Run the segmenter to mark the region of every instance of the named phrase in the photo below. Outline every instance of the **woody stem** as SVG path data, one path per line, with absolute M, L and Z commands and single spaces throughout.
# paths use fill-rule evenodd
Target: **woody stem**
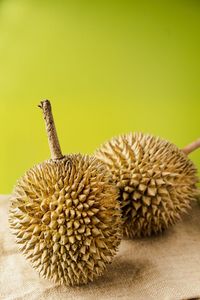
M 51 104 L 49 100 L 44 100 L 43 102 L 42 100 L 38 106 L 42 109 L 45 122 L 48 139 L 51 154 L 51 158 L 54 159 L 59 159 L 63 158 L 63 153 L 62 155 L 61 149 L 58 138 L 54 121 L 51 106 Z
M 187 155 L 188 155 L 197 149 L 200 148 L 200 139 L 197 140 L 186 146 L 182 149 L 183 152 Z

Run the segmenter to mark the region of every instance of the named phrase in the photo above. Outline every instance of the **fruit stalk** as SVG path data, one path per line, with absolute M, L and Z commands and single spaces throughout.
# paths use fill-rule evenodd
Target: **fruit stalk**
M 197 140 L 186 146 L 182 149 L 183 152 L 187 155 L 188 155 L 197 149 L 200 148 L 200 139 Z
M 49 100 L 44 100 L 43 102 L 42 100 L 38 106 L 39 107 L 42 109 L 45 122 L 48 139 L 51 154 L 51 158 L 55 160 L 64 158 L 63 157 L 63 153 L 62 155 L 61 149 L 58 138 L 54 121 L 51 106 L 51 104 Z

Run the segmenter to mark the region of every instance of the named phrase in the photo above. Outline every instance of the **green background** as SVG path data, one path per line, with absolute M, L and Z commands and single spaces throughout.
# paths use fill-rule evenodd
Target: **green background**
M 0 2 L 0 135 L 1 139 L 0 154 L 0 193 L 10 193 L 16 181 L 27 169 L 49 157 L 49 152 L 42 115 L 37 105 L 43 99 L 47 98 L 51 100 L 61 145 L 64 153 L 75 152 L 91 153 L 105 140 L 115 135 L 132 131 L 142 131 L 161 136 L 182 147 L 200 136 L 200 2 L 193 0 L 183 1 L 39 1 L 35 0 L 29 1 L 5 0 Z M 190 155 L 199 168 L 200 150 Z

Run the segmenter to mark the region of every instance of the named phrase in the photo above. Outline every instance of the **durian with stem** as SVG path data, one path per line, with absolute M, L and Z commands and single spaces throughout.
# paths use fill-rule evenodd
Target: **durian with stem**
M 72 285 L 77 285 L 91 281 L 103 273 L 107 264 L 111 262 L 118 248 L 121 238 L 121 215 L 119 205 L 117 201 L 117 191 L 104 164 L 92 156 L 78 154 L 62 155 L 54 123 L 50 102 L 46 100 L 41 102 L 39 106 L 43 111 L 52 158 L 29 169 L 17 183 L 12 194 L 9 212 L 9 219 L 10 227 L 23 254 L 42 277 L 47 278 L 59 284 Z
M 105 143 L 97 150 L 95 154 L 98 159 L 106 165 L 111 174 L 113 181 L 119 189 L 119 201 L 121 205 L 122 211 L 123 231 L 124 235 L 130 238 L 144 236 L 149 236 L 160 232 L 180 219 L 181 215 L 190 208 L 191 201 L 196 199 L 199 195 L 197 170 L 192 161 L 188 158 L 188 154 L 200 147 L 200 139 L 181 150 L 173 144 L 167 141 L 148 134 L 138 133 L 131 133 L 116 137 Z

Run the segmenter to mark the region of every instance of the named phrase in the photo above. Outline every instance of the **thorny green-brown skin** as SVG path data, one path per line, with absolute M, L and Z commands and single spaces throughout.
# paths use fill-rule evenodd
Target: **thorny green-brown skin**
M 78 154 L 65 157 L 59 160 L 50 160 L 37 165 L 25 173 L 25 174 L 18 182 L 13 193 L 9 214 L 10 227 L 16 236 L 16 241 L 19 245 L 20 249 L 35 269 L 39 272 L 42 277 L 50 279 L 59 284 L 72 285 L 77 285 L 91 281 L 104 272 L 107 263 L 111 262 L 116 252 L 121 239 L 121 218 L 119 205 L 117 200 L 117 192 L 116 188 L 110 181 L 107 170 L 104 165 L 95 158 Z
M 160 232 L 172 224 L 179 220 L 182 213 L 187 211 L 190 206 L 191 201 L 197 198 L 199 191 L 196 185 L 198 181 L 196 168 L 183 151 L 167 141 L 147 134 L 137 133 L 131 133 L 114 138 L 104 144 L 97 150 L 95 154 L 98 159 L 106 164 L 111 173 L 113 181 L 118 187 L 120 192 L 119 202 L 121 203 L 124 235 L 131 238 L 135 237 L 146 236 Z

